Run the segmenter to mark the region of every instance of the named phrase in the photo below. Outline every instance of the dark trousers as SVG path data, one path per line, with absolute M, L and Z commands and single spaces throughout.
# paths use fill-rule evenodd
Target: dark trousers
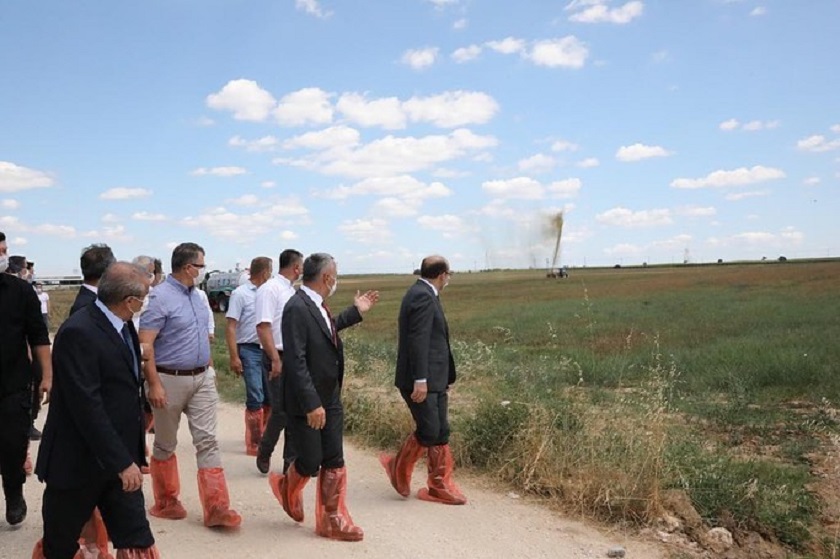
M 428 392 L 425 400 L 419 404 L 411 400 L 411 392 L 401 390 L 401 395 L 408 406 L 416 426 L 416 437 L 422 446 L 435 446 L 449 443 L 450 429 L 448 418 L 448 392 Z
M 31 416 L 33 424 L 39 413 L 41 408 L 40 384 L 43 378 L 43 372 L 39 361 L 37 358 L 33 358 L 32 363 L 32 371 L 33 375 L 32 388 L 32 399 Z
M 121 481 L 116 478 L 71 489 L 52 488 L 48 481 L 43 495 L 44 553 L 50 559 L 72 559 L 79 550 L 78 538 L 84 524 L 90 518 L 95 506 L 99 508 L 110 538 L 116 549 L 149 548 L 155 543 L 146 515 L 143 491 L 123 492 Z
M 0 474 L 2 478 L 3 491 L 7 499 L 11 498 L 15 499 L 21 496 L 26 477 L 23 469 L 28 443 L 28 436 L 31 423 L 31 399 L 29 391 L 25 391 L 0 397 Z
M 266 381 L 272 412 L 263 434 L 259 447 L 259 456 L 270 457 L 277 445 L 281 433 L 287 424 L 287 416 L 284 410 L 285 382 L 283 373 L 274 379 L 267 378 L 271 367 L 270 358 L 263 352 L 262 363 L 264 377 Z M 283 451 L 284 463 L 284 472 L 294 459 L 294 453 L 290 435 L 287 428 Z
M 340 468 L 344 466 L 343 448 L 343 407 L 336 392 L 336 397 L 329 403 L 324 403 L 326 414 L 326 426 L 320 430 L 314 429 L 308 426 L 305 416 L 290 415 L 286 430 L 294 444 L 296 455 L 294 464 L 298 472 L 304 476 L 315 476 L 321 467 L 329 469 Z

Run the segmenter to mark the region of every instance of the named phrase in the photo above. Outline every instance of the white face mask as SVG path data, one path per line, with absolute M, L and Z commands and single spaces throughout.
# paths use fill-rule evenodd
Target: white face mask
M 8 255 L 3 255 L 1 256 L 0 257 L 0 273 L 4 273 L 7 270 L 8 266 Z
M 332 297 L 335 293 L 337 289 L 338 285 L 338 279 L 336 278 L 334 283 L 330 290 L 328 297 Z

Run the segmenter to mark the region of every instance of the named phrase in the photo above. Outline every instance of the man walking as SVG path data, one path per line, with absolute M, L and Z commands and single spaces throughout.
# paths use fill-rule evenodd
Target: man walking
M 104 244 L 95 244 L 87 247 L 83 250 L 80 259 L 80 266 L 83 276 L 83 283 L 78 292 L 70 311 L 71 315 L 84 306 L 91 303 L 96 300 L 97 288 L 100 279 L 107 267 L 116 260 L 111 249 L 111 248 Z
M 456 379 L 456 371 L 450 345 L 448 327 L 439 298 L 440 292 L 448 285 L 451 274 L 447 260 L 440 256 L 429 256 L 422 261 L 419 280 L 409 288 L 402 301 L 398 322 L 398 350 L 395 383 L 408 407 L 415 422 L 416 430 L 409 436 L 396 456 L 382 455 L 380 459 L 395 490 L 402 496 L 409 497 L 412 472 L 417 461 L 425 452 L 427 457 L 428 487 L 419 490 L 418 497 L 424 500 L 455 505 L 465 504 L 467 500 L 452 480 L 454 462 L 448 442 L 450 433 L 448 418 L 448 388 Z
M 196 291 L 205 263 L 205 249 L 194 243 L 182 243 L 173 250 L 171 265 L 172 273 L 150 293 L 148 309 L 141 316 L 140 342 L 153 344 L 153 357 L 145 362 L 147 397 L 153 408 L 155 427 L 155 435 L 150 469 L 155 503 L 149 512 L 154 516 L 171 519 L 184 519 L 187 514 L 179 499 L 180 481 L 176 455 L 177 433 L 181 415 L 186 414 L 196 451 L 199 494 L 203 509 L 205 526 L 237 527 L 241 524 L 240 514 L 232 510 L 216 435 L 218 395 L 213 374 L 207 370 L 211 363 L 208 322 L 210 309 Z
M 79 550 L 78 536 L 97 506 L 117 551 L 117 559 L 153 559 L 159 557 L 146 515 L 140 466 L 145 464 L 143 432 L 139 342 L 130 317 L 138 311 L 149 288 L 149 278 L 144 270 L 126 262 L 118 262 L 108 267 L 98 284 L 98 298 L 65 321 L 57 334 L 53 358 L 58 372 L 35 471 L 40 480 L 46 482 L 43 500 L 44 537 L 36 546 L 33 558 L 72 559 Z
M 40 303 L 30 284 L 14 275 L 4 273 L 8 266 L 8 250 L 5 233 L 0 232 L 0 333 L 0 426 L 0 475 L 6 502 L 6 521 L 13 525 L 20 524 L 26 518 L 27 508 L 23 493 L 25 478 L 24 469 L 31 423 L 31 387 L 33 371 L 28 348 L 41 366 L 42 378 L 39 387 L 40 397 L 48 401 L 52 380 L 52 370 L 48 332 L 40 312 Z
M 256 301 L 257 323 L 257 331 L 263 351 L 262 363 L 272 407 L 265 411 L 272 411 L 270 417 L 263 418 L 268 420 L 259 445 L 256 463 L 258 470 L 262 473 L 268 473 L 270 466 L 270 459 L 287 421 L 284 402 L 285 381 L 282 372 L 283 343 L 282 334 L 282 319 L 285 306 L 295 292 L 293 285 L 300 277 L 303 271 L 303 254 L 293 249 L 286 249 L 279 254 L 279 274 L 265 283 L 257 292 Z M 293 456 L 293 450 L 287 433 L 284 442 L 284 474 Z
M 244 379 L 246 394 L 245 425 L 245 439 L 246 455 L 256 456 L 263 430 L 263 406 L 267 398 L 266 378 L 263 374 L 262 359 L 263 353 L 258 342 L 256 311 L 256 296 L 258 289 L 271 277 L 272 269 L 271 259 L 266 257 L 257 257 L 250 262 L 250 278 L 232 292 L 226 317 L 226 325 L 225 336 L 229 354 L 231 371 Z
M 303 285 L 287 303 L 284 311 L 282 329 L 284 353 L 283 374 L 286 378 L 285 405 L 288 416 L 287 432 L 291 432 L 296 456 L 286 475 L 271 474 L 269 478 L 272 490 L 289 516 L 300 523 L 304 516 L 302 492 L 310 477 L 318 473 L 318 486 L 316 492 L 316 533 L 321 536 L 342 541 L 362 541 L 363 529 L 354 525 L 345 505 L 347 480 L 343 452 L 343 408 L 340 397 L 344 371 L 343 346 L 338 331 L 362 321 L 362 315 L 378 302 L 378 291 L 369 291 L 362 295 L 357 292 L 353 304 L 334 319 L 325 301 L 335 293 L 338 283 L 336 262 L 329 254 L 317 253 L 306 258 L 303 267 Z

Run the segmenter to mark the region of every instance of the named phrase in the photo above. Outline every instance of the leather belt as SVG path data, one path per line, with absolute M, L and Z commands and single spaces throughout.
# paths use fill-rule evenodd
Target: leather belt
M 247 342 L 245 343 L 237 343 L 238 346 L 242 346 L 256 348 L 260 348 L 260 347 L 259 343 L 251 342 Z
M 159 373 L 176 376 L 194 376 L 202 373 L 208 370 L 206 366 L 197 367 L 193 369 L 170 369 L 165 367 L 157 366 L 156 368 Z

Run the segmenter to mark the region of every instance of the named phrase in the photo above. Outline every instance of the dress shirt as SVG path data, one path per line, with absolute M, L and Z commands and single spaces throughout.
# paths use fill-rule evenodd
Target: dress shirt
M 327 326 L 328 331 L 336 335 L 336 333 L 333 328 L 333 324 L 329 314 L 324 306 L 324 300 L 322 296 L 313 290 L 303 285 L 301 288 L 317 306 Z
M 423 278 L 419 278 L 420 280 L 430 286 L 435 296 L 438 297 L 439 293 L 437 289 L 432 283 L 427 280 Z
M 258 338 L 256 328 L 257 324 L 256 315 L 256 301 L 257 287 L 249 281 L 239 286 L 231 294 L 228 310 L 225 317 L 236 321 L 236 344 L 254 343 L 258 343 Z
M 275 346 L 279 351 L 283 351 L 282 330 L 282 319 L 283 311 L 287 302 L 296 292 L 290 280 L 279 274 L 259 287 L 256 293 L 256 324 L 270 323 Z

